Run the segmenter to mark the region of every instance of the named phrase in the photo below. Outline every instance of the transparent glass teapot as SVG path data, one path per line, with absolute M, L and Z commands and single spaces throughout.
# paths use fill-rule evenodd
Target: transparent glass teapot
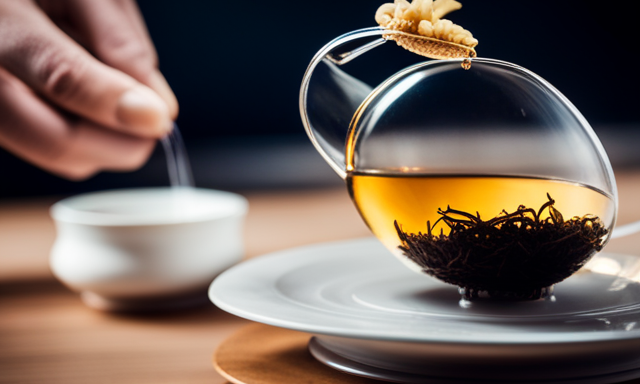
M 577 271 L 615 235 L 620 236 L 636 231 L 638 223 L 613 230 L 617 213 L 617 190 L 612 168 L 600 141 L 579 111 L 553 86 L 527 69 L 499 60 L 473 58 L 470 68 L 465 69 L 461 60 L 435 60 L 417 63 L 392 73 L 375 87 L 348 73 L 350 66 L 377 66 L 376 60 L 366 58 L 386 42 L 382 28 L 368 28 L 342 35 L 322 48 L 311 61 L 303 80 L 300 95 L 300 108 L 303 124 L 314 145 L 328 163 L 346 182 L 350 194 L 364 221 L 385 246 L 410 268 L 459 286 L 466 298 L 473 298 L 483 291 L 493 297 L 538 298 L 549 293 L 553 285 Z M 389 55 L 402 54 L 402 48 L 392 46 Z

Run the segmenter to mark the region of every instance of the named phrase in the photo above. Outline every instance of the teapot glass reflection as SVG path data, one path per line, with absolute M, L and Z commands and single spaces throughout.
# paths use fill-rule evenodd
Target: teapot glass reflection
M 381 28 L 368 28 L 340 36 L 321 49 L 310 63 L 301 87 L 300 107 L 303 124 L 315 147 L 329 164 L 345 181 L 355 205 L 372 232 L 395 256 L 409 267 L 460 287 L 464 297 L 471 299 L 485 294 L 498 298 L 535 299 L 549 295 L 553 286 L 578 270 L 610 240 L 617 213 L 617 191 L 612 169 L 603 147 L 589 124 L 575 107 L 549 83 L 525 68 L 500 60 L 473 58 L 469 69 L 462 68 L 462 60 L 435 60 L 420 62 L 387 74 L 385 79 L 374 87 L 358 78 L 349 68 L 376 68 L 377 62 L 371 55 L 384 46 L 388 59 L 407 54 L 401 48 L 387 44 Z

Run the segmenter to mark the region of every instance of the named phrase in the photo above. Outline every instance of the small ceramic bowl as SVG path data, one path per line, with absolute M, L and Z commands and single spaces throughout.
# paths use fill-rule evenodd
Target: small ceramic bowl
M 216 275 L 241 260 L 243 253 L 242 228 L 248 205 L 246 199 L 236 194 L 212 190 L 191 188 L 148 188 L 119 190 L 90 193 L 67 198 L 53 205 L 51 211 L 57 230 L 57 237 L 51 252 L 51 268 L 55 276 L 73 290 L 80 292 L 87 305 L 106 310 L 126 310 L 151 309 L 191 305 L 195 302 L 206 301 L 206 288 Z

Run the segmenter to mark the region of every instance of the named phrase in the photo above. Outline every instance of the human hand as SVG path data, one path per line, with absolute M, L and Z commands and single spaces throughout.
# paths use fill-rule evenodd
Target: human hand
M 48 171 L 70 179 L 84 179 L 101 170 L 130 170 L 138 168 L 147 160 L 155 145 L 156 140 L 169 132 L 178 112 L 177 100 L 166 81 L 157 68 L 157 56 L 137 6 L 133 0 L 0 0 L 0 145 L 16 155 Z

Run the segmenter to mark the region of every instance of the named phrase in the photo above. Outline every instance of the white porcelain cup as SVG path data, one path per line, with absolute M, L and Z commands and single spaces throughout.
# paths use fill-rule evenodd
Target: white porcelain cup
M 188 305 L 191 296 L 202 294 L 216 275 L 241 260 L 243 253 L 243 224 L 248 205 L 246 199 L 236 194 L 212 190 L 191 188 L 145 188 L 87 193 L 62 200 L 52 206 L 51 213 L 57 227 L 57 237 L 52 249 L 50 261 L 54 275 L 72 289 L 82 293 L 83 300 L 90 306 L 108 310 L 125 310 Z

